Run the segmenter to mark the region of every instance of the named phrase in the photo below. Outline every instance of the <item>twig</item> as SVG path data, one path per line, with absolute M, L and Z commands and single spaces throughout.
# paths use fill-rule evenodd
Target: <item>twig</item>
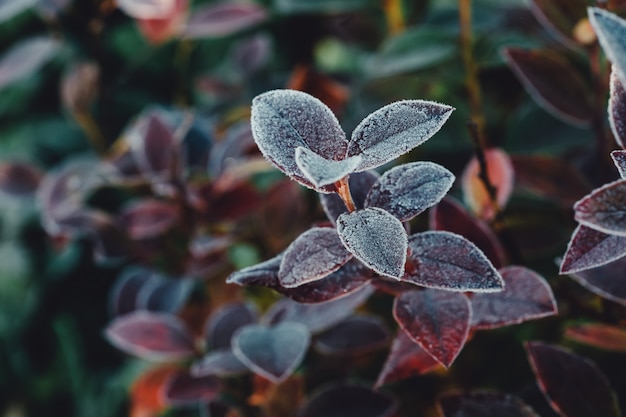
M 353 212 L 357 209 L 351 195 L 347 176 L 334 183 L 337 188 L 337 192 L 339 196 L 340 196 L 349 212 Z

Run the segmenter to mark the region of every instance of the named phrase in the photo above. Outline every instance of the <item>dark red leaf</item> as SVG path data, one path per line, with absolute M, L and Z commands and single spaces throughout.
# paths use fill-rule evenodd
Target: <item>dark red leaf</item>
M 557 117 L 567 122 L 579 125 L 587 125 L 590 121 L 594 110 L 590 95 L 589 87 L 582 77 L 577 71 L 576 67 L 555 52 L 547 50 L 526 50 L 515 48 L 505 48 L 504 56 L 509 66 L 524 85 L 529 94 L 543 107 Z
M 598 188 L 577 202 L 574 206 L 576 220 L 586 226 L 604 233 L 626 236 L 626 180 L 620 179 Z
M 570 274 L 571 277 L 584 287 L 602 297 L 626 306 L 626 276 L 623 274 L 626 269 L 626 257 L 622 257 L 617 260 L 602 266 L 591 269 Z
M 106 328 L 106 337 L 113 345 L 127 353 L 149 360 L 166 361 L 184 359 L 194 353 L 194 344 L 191 336 L 184 324 L 176 316 L 169 314 L 138 311 L 115 319 Z
M 192 203 L 196 209 L 202 213 L 207 222 L 217 222 L 229 220 L 236 220 L 248 214 L 258 208 L 261 202 L 259 195 L 255 188 L 250 184 L 243 182 L 239 182 L 224 190 L 217 190 L 209 183 L 198 188 L 192 187 L 191 191 L 196 193 L 195 199 Z
M 335 385 L 325 388 L 315 394 L 308 403 L 297 415 L 299 417 L 392 417 L 395 413 L 397 409 L 397 403 L 393 398 L 385 394 L 372 390 L 369 388 L 356 385 Z
M 616 167 L 617 168 L 621 178 L 626 179 L 626 150 L 617 150 L 611 152 L 611 156 Z
M 230 35 L 252 26 L 256 25 L 264 21 L 267 17 L 267 12 L 260 6 L 254 3 L 232 2 L 226 2 L 215 4 L 207 4 L 194 10 L 183 32 L 183 37 L 195 39 L 221 37 Z
M 190 370 L 191 376 L 200 377 L 214 375 L 220 377 L 230 377 L 242 374 L 249 371 L 248 367 L 241 362 L 234 354 L 230 348 L 231 347 L 212 350 L 201 359 L 192 364 Z
M 45 37 L 36 37 L 20 41 L 0 57 L 0 90 L 15 82 L 32 75 L 35 72 L 41 68 L 47 61 L 53 57 L 60 48 L 61 44 L 58 40 Z
M 586 270 L 607 264 L 616 260 L 626 255 L 626 236 L 620 236 L 607 234 L 590 228 L 580 224 L 573 233 L 560 267 L 560 274 L 567 274 Z
M 574 29 L 579 22 L 587 17 L 586 11 L 588 3 L 584 0 L 531 0 L 531 10 L 537 18 L 543 25 L 547 29 L 561 41 L 567 45 L 577 45 L 574 41 Z
M 0 164 L 0 190 L 3 192 L 13 196 L 18 196 L 27 195 L 33 193 L 38 187 L 42 177 L 42 175 L 40 171 L 31 165 L 23 162 L 5 162 Z
M 442 231 L 434 231 L 415 234 L 409 237 L 409 246 L 410 253 L 408 257 L 406 272 L 401 280 L 425 287 L 443 289 L 450 291 L 494 292 L 501 291 L 504 285 L 500 275 L 483 253 L 472 243 L 463 237 L 450 232 Z
M 394 301 L 393 314 L 395 319 L 404 331 L 428 353 L 445 367 L 449 367 L 455 359 L 466 342 L 470 328 L 471 308 L 469 300 L 464 294 L 460 293 L 430 289 L 405 292 L 399 295 Z
M 140 240 L 153 238 L 162 235 L 174 226 L 178 221 L 180 217 L 180 206 L 171 202 L 149 199 L 145 199 L 133 203 L 124 209 L 119 218 L 120 223 L 131 239 Z
M 110 297 L 111 312 L 113 316 L 121 316 L 136 310 L 137 297 L 143 285 L 150 280 L 152 273 L 150 270 L 139 267 L 132 267 L 124 270 L 118 277 L 111 292 Z
M 354 202 L 357 209 L 362 209 L 367 195 L 373 185 L 379 178 L 379 174 L 374 171 L 362 171 L 364 172 L 354 173 L 350 175 L 348 180 L 351 194 Z M 336 223 L 336 219 L 342 214 L 348 212 L 344 202 L 336 193 L 324 194 L 319 193 L 319 196 L 322 206 L 328 218 L 334 226 Z
M 616 398 L 605 375 L 589 360 L 562 348 L 538 342 L 528 342 L 527 347 L 530 362 L 537 379 L 538 384 L 554 410 L 564 417 L 587 417 L 591 416 L 618 417 L 620 413 Z
M 612 70 L 610 80 L 610 95 L 608 105 L 608 113 L 611 129 L 617 144 L 623 148 L 626 148 L 626 90 L 618 77 L 616 72 Z
M 496 293 L 482 293 L 476 294 L 471 298 L 472 314 L 471 324 L 475 329 L 490 329 L 515 324 L 556 314 L 557 306 L 551 289 L 545 279 L 533 271 L 521 266 L 509 266 L 500 270 L 505 286 L 503 291 Z
M 204 330 L 204 335 L 207 349 L 230 348 L 232 336 L 237 329 L 245 325 L 257 322 L 259 314 L 255 306 L 249 303 L 237 302 L 234 302 L 224 305 L 210 315 Z
M 202 403 L 207 403 L 215 399 L 219 396 L 221 389 L 221 384 L 219 379 L 213 376 L 195 377 L 183 372 L 182 371 L 169 380 L 165 388 L 164 396 L 167 404 L 174 406 L 188 405 Z
M 439 406 L 442 417 L 539 417 L 539 415 L 530 407 L 517 397 L 511 395 L 488 391 L 474 391 L 466 394 L 448 394 L 439 400 Z
M 379 318 L 375 316 L 355 315 L 344 320 L 317 336 L 315 341 L 314 346 L 319 352 L 329 355 L 355 355 L 376 350 L 386 345 L 391 337 L 388 329 L 384 322 Z
M 567 326 L 564 336 L 577 342 L 596 347 L 602 349 L 626 353 L 626 328 L 618 326 L 599 323 L 589 323 L 585 324 Z

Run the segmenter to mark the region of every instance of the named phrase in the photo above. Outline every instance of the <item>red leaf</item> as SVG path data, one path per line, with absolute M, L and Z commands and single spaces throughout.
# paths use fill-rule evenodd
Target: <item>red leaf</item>
M 531 0 L 531 10 L 540 22 L 554 35 L 562 42 L 567 45 L 576 46 L 574 39 L 574 29 L 579 22 L 587 17 L 587 2 L 584 0 Z
M 219 396 L 221 388 L 221 384 L 219 379 L 213 376 L 197 377 L 192 376 L 187 373 L 180 372 L 168 380 L 164 393 L 164 397 L 167 404 L 172 406 L 191 405 L 202 403 L 207 403 L 215 399 Z
M 579 225 L 573 233 L 563 260 L 560 267 L 560 273 L 565 274 L 572 273 L 598 267 L 614 261 L 626 255 L 626 237 L 608 234 L 592 229 L 583 225 Z
M 621 178 L 626 179 L 626 150 L 617 150 L 611 152 L 611 156 L 613 161 L 617 168 Z
M 164 365 L 150 370 L 142 374 L 132 385 L 130 394 L 132 403 L 131 417 L 142 417 L 155 415 L 164 411 L 167 407 L 164 395 L 165 388 L 171 379 L 181 372 L 179 369 L 170 365 Z
M 626 148 L 626 90 L 619 79 L 616 71 L 612 71 L 610 78 L 610 95 L 608 105 L 608 111 L 610 126 L 617 144 L 623 148 Z
M 539 386 L 554 410 L 564 417 L 587 417 L 591 416 L 618 417 L 620 413 L 616 398 L 605 375 L 589 360 L 560 347 L 553 346 L 539 342 L 530 342 L 526 346 L 531 364 Z
M 471 298 L 472 314 L 471 326 L 478 329 L 490 329 L 515 324 L 556 314 L 557 306 L 551 289 L 545 279 L 533 271 L 521 266 L 509 266 L 500 270 L 505 286 L 502 292 L 489 294 L 483 293 L 476 294 Z
M 378 316 L 355 315 L 344 320 L 317 336 L 314 345 L 315 349 L 321 353 L 329 355 L 356 355 L 379 349 L 387 344 L 390 338 L 389 331 L 384 323 Z
M 150 199 L 146 199 L 135 202 L 124 209 L 120 216 L 119 221 L 124 229 L 126 230 L 131 239 L 139 240 L 157 237 L 163 234 L 173 227 L 179 219 L 180 215 L 180 210 L 179 206 L 173 203 L 164 201 Z
M 575 215 L 575 219 L 583 225 L 604 233 L 626 236 L 626 216 L 624 215 L 626 210 L 626 180 L 622 179 L 604 185 L 596 189 L 591 193 L 580 200 L 574 205 Z
M 194 10 L 183 32 L 183 37 L 195 39 L 221 37 L 230 35 L 252 26 L 256 25 L 267 19 L 267 12 L 259 5 L 252 3 L 223 2 L 218 4 L 208 4 Z
M 430 289 L 406 292 L 395 298 L 393 309 L 393 314 L 395 319 L 408 335 L 436 360 L 447 368 L 451 365 L 466 342 L 470 328 L 471 308 L 469 300 L 464 294 Z
M 188 4 L 188 0 L 174 0 L 174 6 L 168 11 L 166 15 L 156 18 L 142 18 L 137 20 L 138 27 L 143 36 L 152 44 L 160 44 L 165 42 L 170 39 L 181 31 L 187 18 Z
M 530 407 L 517 397 L 508 394 L 486 391 L 474 391 L 466 394 L 448 394 L 439 400 L 439 406 L 442 417 L 500 416 L 505 417 L 539 417 L 537 413 Z
M 3 192 L 13 196 L 18 196 L 27 195 L 33 193 L 38 187 L 42 177 L 42 175 L 40 171 L 29 164 L 20 162 L 5 162 L 0 164 L 0 190 Z
M 175 0 L 117 0 L 116 3 L 119 8 L 131 17 L 142 19 L 161 18 L 167 15 L 175 5 Z
M 566 328 L 564 336 L 568 338 L 580 343 L 611 351 L 626 352 L 626 328 L 617 326 L 599 323 L 587 323 L 589 324 L 573 325 Z
M 626 276 L 623 274 L 626 269 L 626 257 L 622 257 L 617 260 L 602 266 L 591 269 L 570 274 L 570 277 L 586 288 L 602 297 L 626 306 Z

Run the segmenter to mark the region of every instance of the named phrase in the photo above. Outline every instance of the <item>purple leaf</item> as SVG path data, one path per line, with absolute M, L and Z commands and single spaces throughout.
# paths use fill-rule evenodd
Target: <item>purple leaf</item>
M 465 394 L 448 394 L 439 400 L 439 406 L 442 417 L 499 417 L 503 416 L 510 417 L 539 417 L 539 415 L 530 407 L 517 397 L 508 394 L 486 391 L 475 391 Z
M 613 69 L 617 74 L 622 84 L 626 84 L 626 21 L 611 12 L 595 7 L 588 9 L 589 18 L 604 52 L 613 65 Z
M 245 325 L 256 323 L 259 315 L 258 311 L 254 305 L 248 303 L 238 302 L 233 302 L 224 305 L 211 314 L 205 326 L 204 333 L 207 349 L 217 349 L 230 347 L 232 336 L 236 330 Z
M 392 103 L 368 115 L 354 130 L 348 146 L 347 157 L 360 155 L 363 159 L 356 170 L 362 171 L 380 166 L 396 158 L 423 143 L 436 133 L 448 119 L 454 109 L 450 106 L 422 100 L 405 100 Z
M 217 398 L 221 392 L 221 384 L 219 379 L 213 376 L 196 377 L 186 373 L 180 372 L 169 380 L 165 388 L 164 397 L 166 404 L 173 406 L 191 405 L 201 403 L 207 403 Z
M 139 267 L 132 267 L 126 269 L 120 274 L 115 283 L 111 292 L 110 298 L 111 312 L 113 316 L 121 316 L 136 310 L 136 305 L 137 297 L 143 285 L 150 280 L 152 273 L 150 270 Z
M 626 353 L 626 328 L 617 326 L 600 323 L 585 323 L 587 324 L 573 325 L 566 328 L 564 336 L 577 342 L 603 349 L 618 352 Z
M 298 167 L 306 177 L 312 183 L 317 187 L 321 187 L 327 185 L 332 184 L 353 172 L 360 163 L 362 158 L 359 155 L 339 161 L 327 159 L 304 147 L 297 147 L 295 154 L 296 163 Z
M 218 4 L 208 4 L 194 10 L 183 31 L 182 37 L 193 39 L 212 38 L 231 35 L 249 27 L 256 25 L 267 19 L 267 12 L 260 6 L 254 3 L 232 2 L 223 2 Z
M 539 342 L 530 342 L 526 345 L 530 362 L 537 379 L 538 385 L 554 410 L 564 417 L 587 417 L 591 416 L 618 417 L 620 413 L 616 398 L 605 375 L 589 360 L 560 347 L 553 346 Z
M 611 156 L 616 167 L 622 179 L 626 179 L 626 150 L 616 150 L 611 152 Z
M 180 319 L 174 315 L 141 311 L 133 313 L 117 318 L 110 323 L 106 329 L 106 337 L 114 346 L 127 353 L 144 359 L 158 361 L 168 361 L 184 359 L 194 354 L 194 343 L 188 330 Z
M 626 236 L 626 180 L 622 179 L 606 184 L 594 190 L 588 195 L 584 197 L 574 205 L 575 215 L 575 219 L 583 225 L 604 233 L 617 235 Z
M 444 289 L 450 291 L 495 292 L 501 291 L 504 285 L 500 275 L 483 253 L 472 242 L 461 236 L 447 231 L 433 231 L 414 234 L 409 237 L 409 253 L 406 273 L 402 280 L 403 281 L 430 288 Z
M 36 37 L 20 41 L 0 57 L 0 90 L 15 82 L 27 77 L 31 75 L 38 70 L 57 53 L 61 45 L 57 40 L 45 37 Z
M 134 157 L 141 170 L 146 174 L 168 175 L 177 164 L 178 156 L 178 151 L 174 136 L 173 131 L 163 118 L 163 114 L 156 111 L 152 111 L 147 114 L 142 116 L 127 132 L 128 141 Z
M 611 130 L 618 145 L 623 148 L 626 148 L 626 90 L 617 75 L 616 71 L 611 71 L 610 82 L 610 95 L 608 105 L 608 113 Z
M 521 266 L 509 266 L 500 270 L 505 284 L 504 290 L 498 293 L 482 293 L 476 294 L 471 298 L 472 314 L 471 326 L 478 329 L 491 329 L 519 323 L 557 314 L 557 306 L 551 289 L 545 279 L 533 271 Z
M 355 355 L 376 350 L 386 345 L 390 338 L 390 333 L 384 322 L 379 318 L 375 316 L 356 315 L 346 319 L 320 334 L 316 338 L 314 346 L 316 350 L 324 354 L 331 355 Z
M 373 185 L 366 198 L 365 207 L 378 207 L 384 209 L 402 221 L 408 221 L 430 207 L 438 203 L 451 188 L 455 178 L 452 173 L 440 165 L 430 162 L 415 162 L 398 166 L 389 170 Z
M 367 195 L 373 185 L 379 178 L 379 174 L 374 171 L 365 171 L 357 173 L 350 174 L 348 181 L 351 194 L 354 202 L 357 209 L 362 209 Z M 345 204 L 341 198 L 335 193 L 325 194 L 318 194 L 323 208 L 328 218 L 334 226 L 336 223 L 336 219 L 343 213 L 348 212 Z
M 583 225 L 579 225 L 574 231 L 572 235 L 562 262 L 560 268 L 560 274 L 567 274 L 590 269 L 609 263 L 626 255 L 626 237 L 609 234 L 592 229 Z
M 128 15 L 137 19 L 157 19 L 166 17 L 173 8 L 175 4 L 175 0 L 117 0 L 116 3 L 118 7 Z
M 276 383 L 282 382 L 293 373 L 296 367 L 301 363 L 308 348 L 310 339 L 310 334 L 308 329 L 300 323 L 284 321 L 270 327 L 258 325 L 247 325 L 241 328 L 233 335 L 232 344 L 233 354 L 252 371 Z
M 189 278 L 168 278 L 158 274 L 153 274 L 148 281 L 144 284 L 137 295 L 136 302 L 137 309 L 159 312 L 177 313 L 185 304 L 190 295 L 195 283 L 193 279 Z
M 302 234 L 293 242 L 289 246 L 284 253 L 278 273 L 278 277 L 282 286 L 286 288 L 293 288 L 304 284 L 322 279 L 338 269 L 352 258 L 352 254 L 344 247 L 335 229 L 331 228 L 312 228 Z
M 157 237 L 163 234 L 173 227 L 178 221 L 180 217 L 180 209 L 178 205 L 172 202 L 149 199 L 144 199 L 133 203 L 124 209 L 119 218 L 119 222 L 126 231 L 131 239 L 139 240 Z
M 314 394 L 311 399 L 301 411 L 297 415 L 297 417 L 390 417 L 394 416 L 398 407 L 396 401 L 391 397 L 387 395 L 373 390 L 369 388 L 356 385 L 341 384 L 326 387 Z
M 626 269 L 626 256 L 605 265 L 591 269 L 570 274 L 570 277 L 589 290 L 604 298 L 611 300 L 620 304 L 626 306 L 626 276 L 623 274 Z
M 275 90 L 261 94 L 253 99 L 251 114 L 251 125 L 254 138 L 263 155 L 267 158 L 286 174 L 305 186 L 324 192 L 331 192 L 335 190 L 335 186 L 316 187 L 310 182 L 297 166 L 295 158 L 295 151 L 297 147 L 308 148 L 323 158 L 337 160 L 344 159 L 347 147 L 347 139 L 337 119 L 330 109 L 319 100 L 305 93 L 293 90 Z
M 213 350 L 208 353 L 201 359 L 193 363 L 190 369 L 190 374 L 195 377 L 202 377 L 212 375 L 220 377 L 230 377 L 242 374 L 249 371 L 248 367 L 236 357 L 230 348 L 222 348 Z
M 404 266 L 406 261 L 407 245 L 407 236 L 404 227 L 400 221 L 384 210 L 377 208 L 367 208 L 350 213 L 341 214 L 337 220 L 337 231 L 341 240 L 347 249 L 359 260 L 379 274 L 393 278 L 400 279 L 404 273 Z
M 42 175 L 40 171 L 29 164 L 21 162 L 5 162 L 0 164 L 0 191 L 8 194 L 12 196 L 21 196 L 33 193 L 38 187 L 42 177 Z
M 404 292 L 395 298 L 393 309 L 393 314 L 395 319 L 404 331 L 428 353 L 435 359 L 447 368 L 451 365 L 461 350 L 467 339 L 470 327 L 471 313 L 470 301 L 464 294 L 453 292 L 429 289 Z
M 234 272 L 227 277 L 226 282 L 243 286 L 267 286 L 271 288 L 274 286 L 278 285 L 278 273 L 282 260 L 283 254 L 280 254 L 275 257 L 255 265 L 250 266 Z
M 375 384 L 375 388 L 394 382 L 400 381 L 408 378 L 426 373 L 441 365 L 433 357 L 420 347 L 402 328 L 394 340 L 389 354 Z
M 272 49 L 272 45 L 268 36 L 257 34 L 238 43 L 232 51 L 231 55 L 234 63 L 245 76 L 249 76 L 255 73 L 264 67 L 268 63 Z

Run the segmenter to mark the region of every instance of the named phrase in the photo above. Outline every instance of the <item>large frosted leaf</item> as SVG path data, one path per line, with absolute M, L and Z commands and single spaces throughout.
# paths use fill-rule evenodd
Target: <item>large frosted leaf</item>
M 410 253 L 408 257 L 406 272 L 402 280 L 418 285 L 433 288 L 444 289 L 450 291 L 495 292 L 502 290 L 504 286 L 501 276 L 482 252 L 472 242 L 461 236 L 447 231 L 432 231 L 415 234 L 409 237 L 409 245 Z
M 61 44 L 55 39 L 43 37 L 37 37 L 21 41 L 13 46 L 11 49 L 0 57 L 0 90 L 16 81 L 27 77 L 35 72 L 57 53 Z
M 439 406 L 442 413 L 442 417 L 528 417 L 540 417 L 537 413 L 520 399 L 512 395 L 486 391 L 475 391 L 465 394 L 448 394 L 439 400 Z
M 209 4 L 196 8 L 187 23 L 182 35 L 187 38 L 196 39 L 220 37 L 230 35 L 252 26 L 259 24 L 267 18 L 267 11 L 257 4 L 242 2 L 223 2 L 216 4 Z
M 454 108 L 443 104 L 420 100 L 404 100 L 387 105 L 367 116 L 354 130 L 348 148 L 347 156 L 361 155 L 362 160 L 357 170 L 362 171 L 380 166 L 411 150 L 426 141 L 440 129 L 450 116 Z
M 622 326 L 617 326 L 600 323 L 587 323 L 578 325 L 572 325 L 566 328 L 564 336 L 577 342 L 596 347 L 596 348 L 619 352 L 626 353 L 626 327 Z
M 552 407 L 561 415 L 565 417 L 587 417 L 592 416 L 617 417 L 621 415 L 615 395 L 607 379 L 594 363 L 587 359 L 562 348 L 538 342 L 529 342 L 527 346 L 528 355 L 539 386 Z
M 407 221 L 439 202 L 451 188 L 455 178 L 453 174 L 445 168 L 432 162 L 415 162 L 398 166 L 389 170 L 374 184 L 366 198 L 365 207 L 378 207 L 384 209 L 402 221 Z
M 298 147 L 295 154 L 296 164 L 302 172 L 317 188 L 326 185 L 331 184 L 343 178 L 354 171 L 361 161 L 360 155 L 338 161 L 331 159 L 327 159 L 320 156 L 314 152 L 306 148 Z
M 324 158 L 338 160 L 344 159 L 348 144 L 343 131 L 338 121 L 330 109 L 319 100 L 305 93 L 292 90 L 274 90 L 261 94 L 253 99 L 251 114 L 251 125 L 254 138 L 261 152 L 282 171 L 305 186 L 323 191 L 334 191 L 334 187 L 316 187 L 309 181 L 296 164 L 295 151 L 297 147 L 307 148 Z
M 604 298 L 611 300 L 620 304 L 626 306 L 626 275 L 623 274 L 626 269 L 626 257 L 622 257 L 617 260 L 604 265 L 587 270 L 570 274 L 570 277 L 589 290 Z
M 575 215 L 575 219 L 582 224 L 586 226 L 604 233 L 626 236 L 626 180 L 620 178 L 620 180 L 606 184 L 583 198 L 574 205 Z
M 341 384 L 323 388 L 322 390 L 314 394 L 309 402 L 298 412 L 297 417 L 390 417 L 395 416 L 398 407 L 397 403 L 393 398 L 386 394 L 375 391 L 368 387 L 356 385 Z
M 599 8 L 593 7 L 588 10 L 590 21 L 595 31 L 599 41 L 605 53 L 613 64 L 613 68 L 617 73 L 622 84 L 626 84 L 626 22 L 615 14 Z
M 349 186 L 353 201 L 357 209 L 362 209 L 367 195 L 372 186 L 378 179 L 380 175 L 374 171 L 365 171 L 351 174 L 348 180 Z M 334 226 L 336 223 L 336 219 L 343 213 L 348 212 L 345 203 L 337 193 L 323 194 L 318 194 L 323 208 L 328 218 Z
M 620 80 L 616 71 L 611 71 L 610 82 L 610 93 L 608 105 L 608 113 L 610 125 L 612 131 L 615 139 L 619 146 L 626 149 L 626 90 L 623 83 Z
M 620 258 L 626 255 L 626 236 L 620 236 L 608 234 L 590 228 L 580 224 L 574 231 L 569 243 L 560 267 L 560 274 L 566 274 L 586 270 L 607 264 Z
M 489 329 L 511 325 L 556 314 L 557 306 L 551 289 L 545 279 L 533 271 L 521 266 L 509 266 L 500 270 L 505 286 L 503 291 L 496 293 L 482 293 L 476 294 L 471 298 L 472 314 L 471 326 L 480 329 Z
M 407 235 L 401 222 L 386 211 L 378 208 L 368 208 L 340 215 L 337 220 L 337 231 L 341 240 L 347 249 L 359 260 L 379 274 L 393 278 L 400 279 L 404 273 L 404 266 L 406 261 L 407 243 Z
M 408 291 L 395 298 L 393 309 L 393 314 L 395 319 L 408 335 L 436 360 L 446 367 L 450 366 L 461 350 L 467 339 L 470 327 L 471 313 L 471 308 L 469 300 L 464 294 L 454 292 L 431 289 Z
M 611 152 L 611 156 L 616 167 L 617 168 L 621 178 L 626 179 L 626 150 L 616 150 Z

